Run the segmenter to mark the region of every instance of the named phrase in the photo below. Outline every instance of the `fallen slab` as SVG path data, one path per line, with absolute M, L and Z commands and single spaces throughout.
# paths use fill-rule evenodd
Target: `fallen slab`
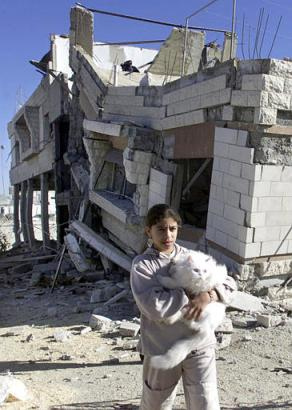
M 262 302 L 264 302 L 259 298 L 244 292 L 240 291 L 236 291 L 233 298 L 232 302 L 229 305 L 230 308 L 241 311 L 252 312 L 261 312 L 265 311 L 265 308 Z
M 92 247 L 113 262 L 127 271 L 130 272 L 131 266 L 131 258 L 129 257 L 107 241 L 82 222 L 78 221 L 75 221 L 70 224 L 70 229 L 73 231 Z

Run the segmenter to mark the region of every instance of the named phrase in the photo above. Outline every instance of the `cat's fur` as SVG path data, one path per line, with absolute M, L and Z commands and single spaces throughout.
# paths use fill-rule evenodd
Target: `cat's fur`
M 170 265 L 168 276 L 156 275 L 159 282 L 166 288 L 172 289 L 177 288 L 182 288 L 189 294 L 195 295 L 204 292 L 208 291 L 223 283 L 227 275 L 227 268 L 223 265 L 218 265 L 212 257 L 201 252 L 195 251 L 191 251 L 188 255 L 174 258 Z M 194 335 L 196 335 L 196 339 L 205 337 L 212 332 L 223 322 L 225 315 L 225 305 L 220 302 L 213 302 L 206 305 L 198 321 L 184 319 L 184 310 L 181 310 L 172 316 L 164 320 L 167 324 L 172 324 L 180 320 L 184 321 L 195 333 L 188 339 L 179 340 L 164 354 L 151 357 L 151 366 L 164 369 L 171 368 L 183 361 L 188 354 L 194 349 L 193 342 Z

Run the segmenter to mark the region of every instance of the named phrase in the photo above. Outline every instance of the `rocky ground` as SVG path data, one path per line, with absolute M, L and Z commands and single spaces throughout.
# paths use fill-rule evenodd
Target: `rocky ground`
M 59 260 L 53 256 L 49 260 L 35 259 L 9 264 L 8 255 L 0 257 L 0 375 L 6 375 L 9 371 L 12 376 L 24 382 L 30 394 L 29 400 L 3 403 L 5 409 L 75 409 L 137 409 L 141 393 L 141 364 L 139 355 L 135 349 L 137 341 L 138 313 L 128 288 L 128 279 L 116 275 L 114 284 L 109 276 L 102 282 L 102 272 L 81 276 L 66 259 L 54 289 L 51 293 L 52 279 Z M 292 409 L 292 325 L 288 310 L 277 308 L 270 312 L 270 317 L 275 318 L 271 327 L 265 328 L 256 320 L 256 313 L 242 312 L 235 308 L 227 313 L 233 323 L 233 331 L 229 345 L 230 334 L 224 335 L 217 356 L 219 391 L 223 409 Z M 14 252 L 14 258 L 28 259 L 41 253 L 27 254 L 19 250 Z M 175 408 L 184 409 L 183 394 L 180 388 Z M 91 316 L 94 312 L 112 320 L 103 323 Z M 118 294 L 120 295 L 108 305 L 103 302 Z M 227 347 L 222 348 L 225 340 Z

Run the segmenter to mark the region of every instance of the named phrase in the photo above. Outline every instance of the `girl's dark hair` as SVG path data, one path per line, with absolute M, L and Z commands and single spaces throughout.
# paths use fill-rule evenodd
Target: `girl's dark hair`
M 150 228 L 154 225 L 158 223 L 163 219 L 166 218 L 171 218 L 175 220 L 177 222 L 178 226 L 181 226 L 182 222 L 180 215 L 173 209 L 171 208 L 166 204 L 156 204 L 148 210 L 148 212 L 146 216 L 145 225 Z

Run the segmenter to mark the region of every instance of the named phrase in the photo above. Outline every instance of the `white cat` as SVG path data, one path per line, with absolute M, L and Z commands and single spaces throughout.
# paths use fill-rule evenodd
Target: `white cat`
M 209 291 L 225 281 L 227 274 L 227 268 L 223 265 L 218 265 L 212 257 L 201 252 L 195 251 L 191 251 L 188 255 L 174 258 L 170 265 L 168 276 L 156 275 L 159 282 L 166 288 L 172 289 L 177 288 L 182 288 L 189 294 L 195 295 L 200 293 Z M 165 354 L 152 357 L 150 362 L 152 367 L 165 369 L 174 367 L 185 359 L 185 358 L 194 348 L 194 335 L 199 342 L 198 338 L 204 338 L 218 327 L 223 322 L 225 315 L 225 305 L 220 302 L 212 302 L 207 305 L 203 311 L 199 320 L 188 320 L 183 317 L 184 311 L 183 309 L 164 321 L 170 325 L 180 320 L 184 321 L 195 333 L 187 339 L 178 340 Z

